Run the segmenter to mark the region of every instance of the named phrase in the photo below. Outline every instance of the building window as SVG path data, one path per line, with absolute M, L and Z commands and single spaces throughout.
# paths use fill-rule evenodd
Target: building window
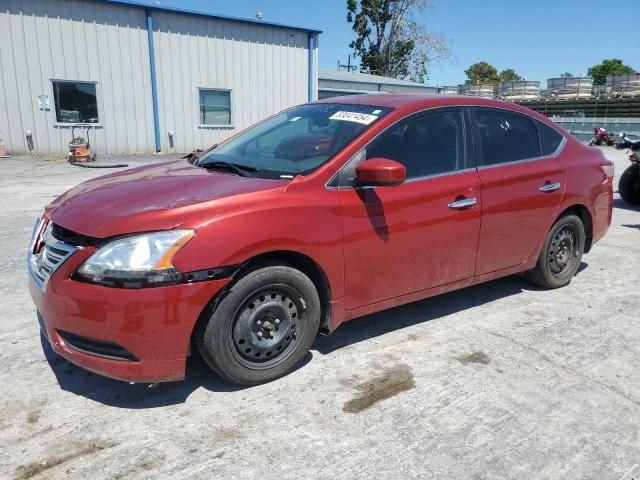
M 52 80 L 56 118 L 57 123 L 99 123 L 97 104 L 96 83 L 90 82 L 60 81 Z
M 231 125 L 231 91 L 227 90 L 205 89 L 199 89 L 199 107 L 200 117 L 199 119 L 200 125 Z

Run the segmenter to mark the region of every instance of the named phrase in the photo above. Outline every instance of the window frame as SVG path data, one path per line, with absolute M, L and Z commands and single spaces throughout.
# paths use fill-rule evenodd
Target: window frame
M 477 169 L 485 169 L 527 162 L 543 160 L 553 158 L 560 154 L 567 141 L 566 137 L 553 126 L 546 124 L 551 128 L 561 135 L 562 139 L 555 151 L 546 155 L 543 154 L 541 132 L 537 124 L 541 121 L 528 114 L 507 108 L 503 108 L 495 106 L 471 106 L 469 110 L 474 147 L 474 158 Z M 478 110 L 492 111 L 500 113 L 504 112 L 527 119 L 532 123 L 537 136 L 539 146 L 541 155 L 524 159 L 510 161 L 485 165 L 484 162 L 483 153 L 476 114 Z
M 213 87 L 196 87 L 196 100 L 197 122 L 198 128 L 205 129 L 214 129 L 218 128 L 223 129 L 235 129 L 234 121 L 235 123 L 234 110 L 234 96 L 233 89 L 229 88 Z M 201 113 L 200 94 L 201 91 L 206 91 L 229 92 L 229 124 L 203 124 L 200 117 Z
M 537 119 L 532 119 L 534 120 L 534 124 L 537 130 L 540 143 L 541 153 L 543 153 L 542 158 L 549 157 L 553 157 L 558 155 L 560 151 L 564 146 L 566 139 L 565 135 L 564 135 L 551 125 L 545 122 L 543 122 Z M 550 153 L 545 155 L 543 152 L 543 133 L 540 125 L 543 125 L 550 129 L 559 135 L 561 139 L 558 145 L 555 150 Z
M 57 78 L 50 78 L 51 97 L 52 101 L 54 118 L 54 126 L 64 127 L 68 127 L 80 124 L 85 124 L 90 125 L 94 128 L 102 128 L 103 125 L 102 120 L 102 115 L 101 113 L 103 110 L 101 102 L 101 91 L 99 82 L 95 80 L 73 80 Z M 96 96 L 96 109 L 98 118 L 98 122 L 94 123 L 82 122 L 66 122 L 58 121 L 57 110 L 57 101 L 55 93 L 55 82 L 75 84 L 81 83 L 86 84 L 92 84 L 95 86 Z
M 348 161 L 344 163 L 332 177 L 326 182 L 325 187 L 331 189 L 359 189 L 378 188 L 373 186 L 359 186 L 353 183 L 354 178 L 347 172 L 355 172 L 355 168 L 362 162 L 366 161 L 366 156 L 362 157 L 369 145 L 377 140 L 378 138 L 394 128 L 400 123 L 413 117 L 436 113 L 443 111 L 460 111 L 462 119 L 463 145 L 463 160 L 464 168 L 457 170 L 416 177 L 407 178 L 403 184 L 467 172 L 476 168 L 473 161 L 474 157 L 473 153 L 475 148 L 472 137 L 472 133 L 470 129 L 470 117 L 468 113 L 468 107 L 461 105 L 445 105 L 447 106 L 430 107 L 410 113 L 396 120 L 387 126 L 380 132 L 357 151 Z

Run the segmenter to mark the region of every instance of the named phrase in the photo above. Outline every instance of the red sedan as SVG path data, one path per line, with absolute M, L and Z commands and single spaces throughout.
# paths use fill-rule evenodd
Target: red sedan
M 613 165 L 598 150 L 583 145 L 557 125 L 537 113 L 514 104 L 474 98 L 374 95 L 345 97 L 295 107 L 273 116 L 208 150 L 183 159 L 131 169 L 84 182 L 51 203 L 36 226 L 29 251 L 30 289 L 43 331 L 59 355 L 91 371 L 126 381 L 151 382 L 183 379 L 191 344 L 195 344 L 210 367 L 231 383 L 254 384 L 279 378 L 300 363 L 319 332 L 329 333 L 348 319 L 522 271 L 536 284 L 552 289 L 569 284 L 583 257 L 606 232 L 611 221 Z

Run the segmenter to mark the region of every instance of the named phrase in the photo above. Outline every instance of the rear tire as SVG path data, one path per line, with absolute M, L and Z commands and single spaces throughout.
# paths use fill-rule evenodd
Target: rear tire
M 619 181 L 618 190 L 623 200 L 632 205 L 640 205 L 640 165 L 636 164 L 633 164 L 626 169 L 622 174 Z
M 585 244 L 585 233 L 584 226 L 580 218 L 573 214 L 562 217 L 553 225 L 545 241 L 535 268 L 525 273 L 526 278 L 536 284 L 549 289 L 559 288 L 568 285 L 579 268 Z
M 319 295 L 312 281 L 301 271 L 285 265 L 263 265 L 254 268 L 241 277 L 219 301 L 206 323 L 202 325 L 196 337 L 197 348 L 208 365 L 225 380 L 240 385 L 255 385 L 279 378 L 301 363 L 311 346 L 318 332 L 321 313 Z

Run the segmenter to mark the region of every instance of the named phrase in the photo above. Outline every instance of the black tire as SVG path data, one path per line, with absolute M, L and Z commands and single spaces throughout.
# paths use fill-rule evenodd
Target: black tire
M 640 165 L 636 164 L 633 164 L 626 169 L 622 174 L 619 181 L 618 188 L 620 195 L 624 201 L 632 205 L 640 205 Z
M 262 265 L 249 270 L 232 286 L 220 300 L 208 319 L 201 326 L 196 338 L 198 348 L 206 363 L 225 380 L 240 385 L 255 385 L 279 378 L 300 364 L 311 347 L 318 332 L 321 313 L 319 295 L 312 281 L 301 271 L 286 265 Z
M 563 287 L 570 283 L 579 268 L 585 244 L 585 232 L 583 223 L 578 216 L 571 214 L 562 217 L 553 225 L 544 243 L 535 268 L 526 272 L 526 277 L 532 282 L 543 287 L 551 289 Z

